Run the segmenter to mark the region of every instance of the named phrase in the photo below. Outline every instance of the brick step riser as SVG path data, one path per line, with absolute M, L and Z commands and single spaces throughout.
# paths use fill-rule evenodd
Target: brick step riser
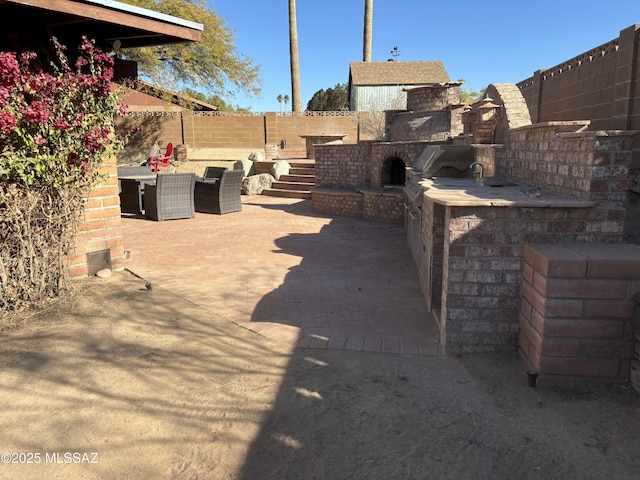
M 316 163 L 303 163 L 289 162 L 289 166 L 292 168 L 309 168 L 315 171 L 316 167 Z
M 279 181 L 293 182 L 300 183 L 315 183 L 315 176 L 311 175 L 294 175 L 288 174 L 290 175 L 281 175 Z
M 314 175 L 315 173 L 315 169 L 314 167 L 304 166 L 291 166 L 290 171 L 290 173 L 294 173 Z
M 262 191 L 262 195 L 277 197 L 290 198 L 295 198 L 306 199 L 311 198 L 311 193 L 308 191 L 284 190 L 285 189 L 266 189 Z
M 303 190 L 308 191 L 314 188 L 316 184 L 307 182 L 303 183 L 293 182 L 287 182 L 277 181 L 272 184 L 272 189 L 298 190 Z

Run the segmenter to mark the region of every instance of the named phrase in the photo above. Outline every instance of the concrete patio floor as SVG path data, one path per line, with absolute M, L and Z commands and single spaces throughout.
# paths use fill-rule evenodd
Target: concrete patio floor
M 402 226 L 377 223 L 355 218 L 322 216 L 313 212 L 311 201 L 263 196 L 242 196 L 243 211 L 220 216 L 197 213 L 195 219 L 156 222 L 141 216 L 123 215 L 124 247 L 131 254 L 124 267 L 148 281 L 254 332 L 282 343 L 302 347 L 372 351 L 421 355 L 438 355 L 438 328 L 420 292 L 417 272 L 409 251 Z

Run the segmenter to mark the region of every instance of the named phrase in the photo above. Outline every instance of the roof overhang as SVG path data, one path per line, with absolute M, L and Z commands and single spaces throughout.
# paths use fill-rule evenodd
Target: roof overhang
M 96 40 L 96 43 L 104 49 L 112 48 L 113 42 L 120 41 L 120 48 L 128 48 L 200 41 L 203 25 L 138 7 L 110 0 L 0 0 L 0 50 L 22 50 L 26 44 L 33 49 L 35 40 L 40 42 L 52 35 L 56 36 L 61 43 L 69 45 L 78 45 L 83 35 Z

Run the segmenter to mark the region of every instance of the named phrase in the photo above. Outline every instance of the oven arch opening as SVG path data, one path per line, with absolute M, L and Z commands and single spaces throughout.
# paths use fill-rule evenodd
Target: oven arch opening
M 383 162 L 381 174 L 381 187 L 389 185 L 404 185 L 406 180 L 406 164 L 400 157 L 390 157 Z

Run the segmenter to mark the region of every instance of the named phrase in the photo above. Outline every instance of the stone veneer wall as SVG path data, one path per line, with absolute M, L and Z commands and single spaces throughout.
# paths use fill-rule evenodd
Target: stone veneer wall
M 122 270 L 124 266 L 124 252 L 119 193 L 115 158 L 103 164 L 100 173 L 105 174 L 105 180 L 90 193 L 86 203 L 84 219 L 80 226 L 75 250 L 68 260 L 68 267 L 70 275 L 75 277 L 89 274 L 86 254 L 104 250 L 108 250 L 110 255 L 112 270 Z
M 519 327 L 519 352 L 528 368 L 539 372 L 538 384 L 568 387 L 582 386 L 597 383 L 627 383 L 630 379 L 630 364 L 634 356 L 635 343 L 633 321 L 635 306 L 634 296 L 640 293 L 640 245 L 527 245 L 524 252 L 523 291 Z M 636 358 L 634 367 L 640 366 Z

